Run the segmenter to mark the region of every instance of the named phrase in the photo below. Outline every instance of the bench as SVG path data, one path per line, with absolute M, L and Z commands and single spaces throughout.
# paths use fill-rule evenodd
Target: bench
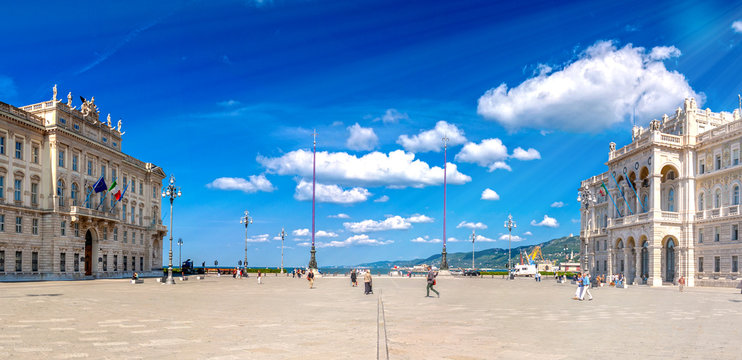
M 130 282 L 132 284 L 143 284 L 144 282 L 144 280 L 142 279 L 131 279 Z

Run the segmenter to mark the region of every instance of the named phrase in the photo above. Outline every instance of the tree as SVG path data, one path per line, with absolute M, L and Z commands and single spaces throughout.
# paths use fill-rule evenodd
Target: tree
M 214 266 L 218 266 L 218 262 L 216 259 L 214 262 Z

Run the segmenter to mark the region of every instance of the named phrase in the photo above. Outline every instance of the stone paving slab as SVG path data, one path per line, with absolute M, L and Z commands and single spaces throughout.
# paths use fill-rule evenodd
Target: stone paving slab
M 62 282 L 0 283 L 0 359 L 375 359 L 377 355 L 377 318 L 378 296 L 383 296 L 390 359 L 519 359 L 528 358 L 563 359 L 581 357 L 608 359 L 694 359 L 699 358 L 740 359 L 738 340 L 742 334 L 742 295 L 735 289 L 686 288 L 683 294 L 675 288 L 632 287 L 628 289 L 601 288 L 592 290 L 595 301 L 573 301 L 574 286 L 550 281 L 450 278 L 438 279 L 441 298 L 425 298 L 425 278 L 374 278 L 374 295 L 363 295 L 363 287 L 351 288 L 347 278 L 318 277 L 312 290 L 304 279 L 266 277 L 262 286 L 253 279 L 208 276 L 202 281 L 186 281 L 170 287 L 147 278 L 143 284 L 132 284 L 127 280 L 105 280 Z

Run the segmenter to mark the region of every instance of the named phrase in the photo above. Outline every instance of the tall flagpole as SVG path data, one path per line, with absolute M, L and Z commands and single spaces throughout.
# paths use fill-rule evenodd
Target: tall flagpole
M 443 221 L 443 245 L 441 261 L 440 270 L 447 270 L 448 268 L 446 246 L 446 240 L 447 242 L 446 233 L 446 196 L 447 174 L 447 143 L 449 140 L 445 135 L 442 139 L 444 146 L 444 188 Z
M 315 256 L 316 252 L 315 245 L 315 198 L 316 176 L 316 136 L 318 135 L 315 128 L 313 135 L 313 185 L 312 190 L 313 194 L 312 199 L 312 244 L 310 252 L 311 255 L 308 267 L 311 269 L 317 269 L 317 264 Z

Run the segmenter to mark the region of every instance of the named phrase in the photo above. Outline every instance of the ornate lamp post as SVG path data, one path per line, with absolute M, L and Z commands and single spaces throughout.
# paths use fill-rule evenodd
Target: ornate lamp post
M 183 196 L 182 195 L 180 188 L 175 186 L 175 179 L 172 173 L 168 185 L 162 195 L 163 198 L 169 198 L 170 202 L 170 226 L 169 230 L 170 234 L 169 239 L 169 255 L 168 276 L 165 284 L 171 285 L 175 284 L 172 275 L 172 259 L 173 255 L 172 251 L 173 233 L 173 203 L 175 198 Z
M 577 201 L 582 203 L 584 207 L 585 227 L 585 232 L 584 230 L 585 237 L 584 258 L 581 260 L 583 264 L 581 267 L 583 270 L 588 269 L 590 263 L 588 256 L 588 249 L 590 230 L 590 219 L 589 208 L 590 204 L 595 203 L 596 199 L 595 195 L 591 192 L 589 188 L 586 187 L 579 190 L 578 193 Z
M 185 277 L 184 276 L 183 270 L 182 267 L 182 263 L 181 252 L 183 243 L 182 238 L 179 238 L 177 244 L 179 247 L 179 266 L 181 273 L 181 278 Z
M 316 175 L 316 139 L 317 133 L 314 129 L 313 136 L 313 185 L 312 189 L 313 193 L 312 200 L 312 243 L 310 253 L 310 260 L 308 265 L 309 269 L 318 269 L 315 254 L 316 254 L 315 243 L 315 197 Z
M 282 228 L 281 233 L 280 231 L 279 236 L 281 236 L 282 243 L 281 248 L 281 274 L 285 273 L 284 272 L 284 242 L 286 234 L 284 228 Z
M 476 269 L 475 268 L 475 247 L 474 247 L 476 236 L 475 232 L 473 229 L 471 237 L 472 243 L 472 270 Z
M 247 261 L 247 250 L 248 244 L 247 233 L 248 225 L 252 223 L 253 219 L 249 216 L 249 211 L 245 210 L 244 215 L 240 220 L 240 223 L 245 225 L 245 256 L 243 264 L 243 269 L 245 273 L 248 262 Z
M 508 229 L 509 233 L 509 238 L 508 236 L 509 241 L 508 256 L 508 271 L 510 276 L 511 268 L 511 235 L 512 229 L 517 227 L 516 223 L 514 222 L 511 214 L 508 215 L 508 220 L 504 223 L 504 227 Z M 512 277 L 508 276 L 508 280 Z
M 446 197 L 447 173 L 447 158 L 447 143 L 449 140 L 445 135 L 442 139 L 444 146 L 444 189 L 443 220 L 443 247 L 442 252 L 440 270 L 448 270 L 446 244 Z

